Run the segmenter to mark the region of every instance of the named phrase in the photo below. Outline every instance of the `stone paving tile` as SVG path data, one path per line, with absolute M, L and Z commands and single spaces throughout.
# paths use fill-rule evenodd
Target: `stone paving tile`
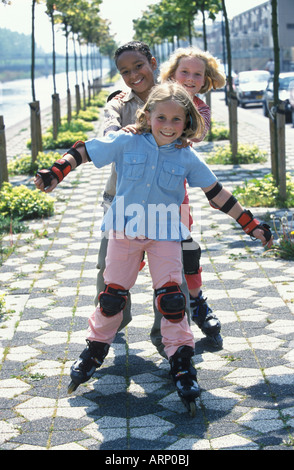
M 197 402 L 197 413 L 194 419 L 189 417 L 170 380 L 168 363 L 157 352 L 150 341 L 149 335 L 153 320 L 151 283 L 147 263 L 132 291 L 133 320 L 127 328 L 118 334 L 103 365 L 89 382 L 80 386 L 73 396 L 67 396 L 70 366 L 84 347 L 88 316 L 92 312 L 102 211 L 100 200 L 109 169 L 98 172 L 88 163 L 70 174 L 55 193 L 57 213 L 49 219 L 29 224 L 30 231 L 47 229 L 49 235 L 26 243 L 31 233 L 14 240 L 19 247 L 0 267 L 1 293 L 5 293 L 7 312 L 0 320 L 0 448 L 10 450 L 105 450 L 111 452 L 121 450 L 175 451 L 210 450 L 293 450 L 294 420 L 294 316 L 294 262 L 264 257 L 263 249 L 240 232 L 226 216 L 210 209 L 202 193 L 194 189 L 189 191 L 196 221 L 201 219 L 201 230 L 195 226 L 195 236 L 201 237 L 204 292 L 222 323 L 223 350 L 215 350 L 194 323 L 192 327 L 196 339 L 195 360 L 202 392 Z M 241 168 L 218 166 L 214 168 L 221 180 L 231 188 L 253 175 L 265 173 L 267 166 L 245 165 Z M 241 135 L 252 139 L 252 130 L 241 130 Z M 203 154 L 211 144 L 202 144 L 198 148 Z M 261 207 L 255 213 L 261 216 L 267 211 Z

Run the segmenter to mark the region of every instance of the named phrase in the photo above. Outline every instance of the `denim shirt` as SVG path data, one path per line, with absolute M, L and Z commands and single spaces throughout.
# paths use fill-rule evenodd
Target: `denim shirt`
M 217 178 L 204 162 L 200 160 L 195 151 L 190 147 L 179 149 L 175 147 L 176 141 L 168 145 L 158 146 L 152 134 L 133 134 L 121 131 L 113 133 L 109 133 L 105 138 L 91 140 L 86 142 L 86 150 L 94 165 L 99 168 L 114 162 L 117 174 L 117 180 L 116 195 L 109 210 L 106 214 L 101 227 L 103 231 L 115 230 L 131 237 L 149 238 L 156 240 L 181 241 L 189 237 L 188 223 L 182 221 L 180 215 L 180 207 L 184 199 L 185 193 L 184 182 L 186 178 L 189 186 L 202 188 L 207 187 L 216 182 Z

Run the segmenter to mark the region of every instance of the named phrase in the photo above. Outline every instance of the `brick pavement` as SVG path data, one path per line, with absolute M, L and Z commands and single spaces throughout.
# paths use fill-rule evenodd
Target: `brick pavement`
M 5 293 L 7 313 L 0 322 L 0 448 L 4 450 L 105 450 L 111 455 L 127 449 L 130 455 L 137 450 L 162 451 L 220 450 L 293 450 L 294 422 L 294 263 L 265 256 L 261 246 L 243 234 L 227 216 L 210 208 L 202 192 L 192 188 L 189 192 L 196 219 L 200 221 L 204 291 L 213 309 L 222 322 L 223 350 L 215 351 L 196 326 L 192 326 L 196 341 L 195 358 L 202 394 L 197 403 L 197 413 L 194 419 L 190 418 L 178 397 L 170 380 L 168 363 L 160 357 L 148 338 L 153 319 L 151 282 L 147 266 L 140 272 L 136 286 L 132 289 L 133 321 L 118 335 L 102 367 L 89 382 L 79 387 L 73 395 L 68 396 L 69 368 L 84 347 L 88 316 L 92 310 L 95 291 L 97 254 L 99 243 L 99 226 L 102 215 L 101 194 L 110 169 L 93 170 L 92 164 L 86 164 L 69 174 L 53 195 L 55 199 L 55 215 L 47 220 L 36 220 L 29 224 L 29 232 L 13 238 L 17 248 L 0 268 L 1 293 Z M 214 170 L 224 184 L 231 188 L 248 177 L 267 171 L 267 164 L 236 167 L 213 166 Z M 13 148 L 15 142 L 23 145 L 25 140 L 21 135 L 9 135 L 8 148 Z M 254 128 L 239 130 L 255 139 Z M 198 150 L 204 155 L 209 145 L 201 144 Z M 263 215 L 267 210 L 261 207 L 253 213 Z

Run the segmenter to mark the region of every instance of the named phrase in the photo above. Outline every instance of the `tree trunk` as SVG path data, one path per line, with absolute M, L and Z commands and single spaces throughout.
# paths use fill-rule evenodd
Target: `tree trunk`
M 61 123 L 60 103 L 60 101 L 59 94 L 55 93 L 52 96 L 52 111 L 53 131 L 53 140 L 57 139 L 59 127 Z
M 35 4 L 36 0 L 32 0 L 32 24 L 31 45 L 31 79 L 32 99 L 34 103 L 36 100 L 35 89 L 35 85 L 34 81 L 35 77 Z
M 271 137 L 272 140 L 271 147 L 273 155 L 272 158 L 272 172 L 275 179 L 276 183 L 279 188 L 279 192 L 281 199 L 285 199 L 286 195 L 286 168 L 284 160 L 285 138 L 285 128 L 283 131 L 281 126 L 285 125 L 285 116 L 283 116 L 284 110 L 279 99 L 279 85 L 280 63 L 279 33 L 278 26 L 277 0 L 271 0 L 272 10 L 272 31 L 274 51 L 274 72 L 273 85 L 274 91 L 273 106 L 274 112 L 272 113 L 273 119 Z
M 7 161 L 6 146 L 5 131 L 4 120 L 3 116 L 0 116 L 0 189 L 3 183 L 4 182 L 8 182 L 8 174 Z
M 38 100 L 33 102 L 29 103 L 30 108 L 31 112 L 30 111 L 31 117 L 31 150 L 32 162 L 33 164 L 36 160 L 38 153 L 43 150 L 42 143 L 41 119 L 40 112 L 40 104 Z
M 236 156 L 238 149 L 238 139 L 237 116 L 237 99 L 236 95 L 233 90 L 232 79 L 232 59 L 231 52 L 230 35 L 229 24 L 225 2 L 225 0 L 222 0 L 222 5 L 225 22 L 225 31 L 227 51 L 228 71 L 228 82 L 229 86 L 228 99 L 229 117 L 230 133 L 230 140 L 232 156 Z
M 71 99 L 71 94 L 70 89 L 67 89 L 67 119 L 68 123 L 70 123 L 72 118 L 72 114 Z
M 76 114 L 78 115 L 80 111 L 81 107 L 81 103 L 80 90 L 79 84 L 76 84 L 75 86 L 75 90 L 76 106 Z

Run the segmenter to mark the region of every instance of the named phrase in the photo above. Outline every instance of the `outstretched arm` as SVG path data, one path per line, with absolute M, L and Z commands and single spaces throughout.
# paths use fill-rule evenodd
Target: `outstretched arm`
M 77 141 L 70 150 L 63 155 L 63 157 L 55 162 L 50 169 L 43 169 L 38 171 L 34 179 L 35 186 L 40 190 L 47 193 L 52 192 L 56 187 L 64 178 L 70 171 L 74 169 L 81 164 L 90 161 L 83 141 Z
M 249 235 L 260 240 L 263 246 L 271 247 L 273 243 L 273 238 L 270 229 L 268 225 L 260 222 L 254 218 L 250 211 L 244 209 L 231 192 L 224 188 L 218 182 L 206 188 L 202 188 L 205 193 L 208 200 L 213 208 L 218 209 L 235 219 L 241 226 L 244 231 Z

